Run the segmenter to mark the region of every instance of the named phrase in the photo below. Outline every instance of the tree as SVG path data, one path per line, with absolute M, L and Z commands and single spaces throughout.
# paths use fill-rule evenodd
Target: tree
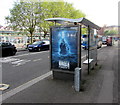
M 85 17 L 85 14 L 80 11 L 81 10 L 76 10 L 73 6 L 72 4 L 65 2 L 62 0 L 60 1 L 62 2 L 44 2 L 41 4 L 42 8 L 42 11 L 43 15 L 41 20 L 43 21 L 39 24 L 39 27 L 41 27 L 41 30 L 45 33 L 44 36 L 45 37 L 48 31 L 50 26 L 53 26 L 53 23 L 48 22 L 44 21 L 44 19 L 49 18 L 63 17 L 64 18 L 71 18 L 73 19 L 78 18 Z
M 116 30 L 106 30 L 104 33 L 104 35 L 110 35 L 110 36 L 118 34 L 118 31 Z
M 14 30 L 27 31 L 30 33 L 31 38 L 31 42 L 32 42 L 32 38 L 33 32 L 34 32 L 36 27 L 40 20 L 40 14 L 41 12 L 40 3 L 28 2 L 23 2 L 17 3 L 15 2 L 13 9 L 10 10 L 10 16 L 7 16 L 6 19 L 9 25 L 11 25 Z
M 9 24 L 10 25 L 12 26 L 14 30 L 24 31 L 28 31 L 30 33 L 31 39 L 31 44 L 32 42 L 32 38 L 33 34 L 36 30 L 37 29 L 44 32 L 44 37 L 46 36 L 49 29 L 49 27 L 53 25 L 53 23 L 50 23 L 44 20 L 47 18 L 61 17 L 68 18 L 76 18 L 85 17 L 85 14 L 80 11 L 75 9 L 72 4 L 65 2 L 62 0 L 60 1 L 62 2 L 30 2 L 30 0 L 29 0 L 25 2 L 21 2 L 17 3 L 15 2 L 14 6 L 10 11 L 10 16 L 7 16 L 6 19 Z

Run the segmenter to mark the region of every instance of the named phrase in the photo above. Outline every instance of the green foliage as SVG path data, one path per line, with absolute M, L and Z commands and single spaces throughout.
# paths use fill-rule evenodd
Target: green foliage
M 31 34 L 31 40 L 33 33 L 37 30 L 35 29 L 39 29 L 39 31 L 43 31 L 45 34 L 46 35 L 48 31 L 50 26 L 54 26 L 52 25 L 54 24 L 46 21 L 44 21 L 44 19 L 49 18 L 59 17 L 64 18 L 71 18 L 73 19 L 78 18 L 85 17 L 85 14 L 80 11 L 75 9 L 72 4 L 65 2 L 62 0 L 59 1 L 61 2 L 33 2 L 30 0 L 25 1 L 27 2 L 18 2 L 20 3 L 15 2 L 14 6 L 10 11 L 10 16 L 7 16 L 6 19 L 9 25 L 13 27 L 14 30 L 27 31 Z M 32 40 L 31 41 L 32 43 Z
M 10 11 L 10 16 L 7 16 L 6 19 L 9 25 L 12 26 L 13 29 L 15 30 L 26 31 L 30 32 L 32 38 L 33 31 L 34 32 L 37 25 L 40 19 L 39 16 L 41 12 L 40 8 L 40 4 L 38 3 L 31 2 L 33 3 L 27 2 L 23 2 L 17 3 L 15 2 L 14 6 Z M 31 41 L 32 43 L 32 40 Z
M 106 30 L 104 33 L 104 35 L 112 35 L 110 36 L 118 34 L 118 31 L 116 30 Z

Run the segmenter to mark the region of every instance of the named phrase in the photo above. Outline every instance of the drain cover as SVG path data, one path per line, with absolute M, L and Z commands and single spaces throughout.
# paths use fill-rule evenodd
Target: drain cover
M 7 84 L 0 84 L 0 91 L 1 91 L 5 90 L 9 88 L 9 85 Z

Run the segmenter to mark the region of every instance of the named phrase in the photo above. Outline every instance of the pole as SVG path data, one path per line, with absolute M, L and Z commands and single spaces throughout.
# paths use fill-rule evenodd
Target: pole
M 88 25 L 88 75 L 89 73 L 90 64 L 89 61 L 89 53 L 90 41 L 90 27 Z
M 79 68 L 81 68 L 81 58 L 82 60 L 81 55 L 81 51 L 82 53 L 81 48 L 81 41 L 82 31 L 81 27 L 82 27 L 80 24 L 79 32 L 80 36 L 79 34 L 79 46 L 78 44 L 79 48 L 79 54 L 78 52 L 79 56 Z M 80 80 L 82 79 L 81 74 L 80 72 Z M 80 70 L 81 73 L 83 71 Z
M 74 85 L 75 91 L 79 92 L 80 90 L 81 82 L 80 77 L 81 79 L 80 75 L 81 77 L 81 68 L 77 67 L 75 69 L 74 81 Z
M 56 25 L 56 19 L 55 21 L 55 27 Z

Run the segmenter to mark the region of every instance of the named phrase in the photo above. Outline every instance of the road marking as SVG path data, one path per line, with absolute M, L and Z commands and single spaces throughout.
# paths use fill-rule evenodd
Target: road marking
M 0 96 L 1 98 L 2 96 L 2 100 L 0 100 L 0 102 L 3 101 L 8 98 L 18 93 L 19 92 L 20 92 L 29 87 L 42 80 L 51 75 L 52 75 L 52 71 L 51 71 L 47 72 L 47 73 L 36 78 L 30 81 L 28 81 L 28 82 L 21 85 L 5 93 L 1 95 Z
M 16 61 L 10 63 L 12 64 L 17 64 L 24 61 L 25 60 L 20 60 Z
M 120 48 L 115 48 L 119 50 L 120 50 Z
M 25 64 L 26 63 L 32 61 L 30 60 L 22 59 L 22 60 L 14 58 L 8 57 L 10 58 L 6 57 L 8 58 L 4 58 L 0 59 L 0 62 L 5 63 L 9 63 L 13 65 L 13 67 Z
M 19 59 L 8 57 L 10 58 L 0 58 L 0 62 L 5 63 L 6 63 L 14 61 L 19 60 Z
M 32 60 L 25 60 L 22 62 L 20 62 L 15 65 L 12 66 L 14 67 L 19 66 L 31 61 Z
M 34 62 L 42 60 L 41 58 L 39 59 L 32 60 L 34 61 Z
M 19 57 L 28 55 L 32 55 L 41 53 L 50 52 L 48 51 L 44 51 L 40 52 L 30 53 L 18 55 L 12 57 Z

